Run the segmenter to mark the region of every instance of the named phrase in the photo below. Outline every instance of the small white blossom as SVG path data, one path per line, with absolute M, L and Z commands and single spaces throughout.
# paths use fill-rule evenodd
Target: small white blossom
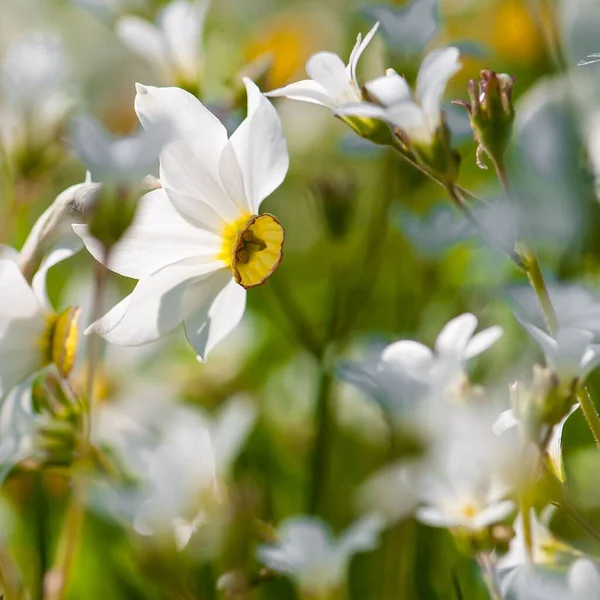
M 548 366 L 554 370 L 562 380 L 569 384 L 576 380 L 584 380 L 600 363 L 600 344 L 593 344 L 594 335 L 589 331 L 572 327 L 560 327 L 555 336 L 551 336 L 532 324 L 524 323 L 526 329 L 540 346 L 544 354 Z
M 143 59 L 151 61 L 162 74 L 167 82 L 190 85 L 197 84 L 200 76 L 202 54 L 200 49 L 201 39 L 207 12 L 210 4 L 208 0 L 173 0 L 159 11 L 155 25 L 137 16 L 124 16 L 117 21 L 117 34 L 124 43 Z
M 371 41 L 379 26 L 377 22 L 363 40 L 361 34 L 358 35 L 356 43 L 351 53 L 347 66 L 339 56 L 330 52 L 320 52 L 313 55 L 306 64 L 306 71 L 310 79 L 299 81 L 278 89 L 266 93 L 267 96 L 276 97 L 284 96 L 296 100 L 322 105 L 334 111 L 345 105 L 362 101 L 362 95 L 356 75 L 358 60 Z
M 357 553 L 371 551 L 377 547 L 379 535 L 383 527 L 382 521 L 379 517 L 372 515 L 363 518 L 351 526 L 336 540 L 327 524 L 317 517 L 300 516 L 287 519 L 280 524 L 277 531 L 278 543 L 271 545 L 264 545 L 258 548 L 258 559 L 272 570 L 292 577 L 304 594 L 308 596 L 321 597 L 343 586 L 345 582 L 347 568 L 352 556 Z
M 477 318 L 472 313 L 466 313 L 448 322 L 437 337 L 433 351 L 421 343 L 410 340 L 401 340 L 386 347 L 382 354 L 378 369 L 378 374 L 389 382 L 409 378 L 424 385 L 433 396 L 454 392 L 453 388 L 464 378 L 466 363 L 492 346 L 501 336 L 504 331 L 497 325 L 475 334 L 478 322 Z M 394 387 L 388 383 L 388 389 Z
M 451 77 L 460 70 L 459 51 L 455 46 L 431 51 L 424 59 L 418 72 L 416 95 L 414 97 L 407 80 L 391 69 L 387 71 L 386 75 L 365 84 L 368 93 L 378 104 L 363 102 L 341 108 L 337 111 L 339 115 L 372 117 L 386 121 L 401 130 L 411 142 L 427 145 L 432 143 L 442 123 L 442 101 L 447 84 Z

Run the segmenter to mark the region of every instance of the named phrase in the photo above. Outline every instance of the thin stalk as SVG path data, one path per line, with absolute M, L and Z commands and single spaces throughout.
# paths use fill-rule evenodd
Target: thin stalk
M 101 363 L 102 343 L 98 335 L 94 334 L 90 338 L 88 349 L 88 368 L 86 382 L 86 394 L 87 404 L 83 413 L 82 428 L 80 437 L 78 462 L 82 471 L 73 482 L 74 487 L 71 500 L 65 518 L 54 565 L 45 578 L 45 600 L 63 600 L 67 592 L 83 528 L 90 483 L 89 475 L 86 473 L 92 449 L 91 438 L 91 427 L 94 404 L 94 396 L 95 378 Z M 104 261 L 96 263 L 95 285 L 92 315 L 92 323 L 102 316 L 102 306 L 108 271 L 104 264 L 108 263 L 106 254 Z
M 481 570 L 483 578 L 489 593 L 491 600 L 502 600 L 502 596 L 495 574 L 494 567 L 488 554 L 484 552 L 480 552 L 477 557 L 477 560 Z
M 317 391 L 314 424 L 316 435 L 311 461 L 311 476 L 307 504 L 307 510 L 309 514 L 315 514 L 322 510 L 322 500 L 324 494 L 331 451 L 333 413 L 332 398 L 332 392 L 334 380 L 330 370 L 321 362 Z
M 600 448 L 600 418 L 596 410 L 590 393 L 586 386 L 581 385 L 577 391 L 577 397 L 583 413 L 597 446 Z
M 556 72 L 561 73 L 565 71 L 564 59 L 556 41 L 556 37 L 550 27 L 546 15 L 547 9 L 544 4 L 543 0 L 528 0 L 529 6 L 542 37 L 547 53 Z

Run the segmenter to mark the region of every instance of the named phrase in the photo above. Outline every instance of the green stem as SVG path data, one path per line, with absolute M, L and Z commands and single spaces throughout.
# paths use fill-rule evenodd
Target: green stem
M 589 391 L 586 386 L 580 386 L 577 392 L 577 398 L 581 407 L 582 411 L 593 436 L 597 446 L 600 448 L 600 418 L 596 410 Z
M 320 373 L 317 390 L 315 413 L 315 424 L 316 436 L 311 459 L 311 477 L 307 502 L 307 510 L 309 514 L 315 514 L 323 510 L 322 499 L 325 495 L 325 491 L 331 446 L 333 414 L 332 400 L 333 376 L 322 360 L 320 367 Z
M 558 328 L 558 320 L 550 298 L 546 284 L 537 258 L 531 249 L 526 248 L 524 252 L 526 256 L 526 266 L 525 271 L 530 284 L 536 294 L 548 330 L 551 335 L 555 335 Z

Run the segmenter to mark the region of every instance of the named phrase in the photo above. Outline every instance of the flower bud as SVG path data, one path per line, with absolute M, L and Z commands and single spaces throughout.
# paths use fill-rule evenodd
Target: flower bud
M 514 83 L 514 78 L 506 74 L 498 74 L 488 69 L 484 69 L 478 82 L 471 80 L 468 88 L 469 102 L 457 101 L 453 103 L 462 106 L 468 111 L 472 130 L 479 145 L 477 155 L 478 166 L 483 169 L 487 168 L 481 158 L 484 151 L 495 164 L 502 166 L 505 152 L 512 134 L 512 129 L 515 117 L 515 112 L 512 100 L 512 91 Z

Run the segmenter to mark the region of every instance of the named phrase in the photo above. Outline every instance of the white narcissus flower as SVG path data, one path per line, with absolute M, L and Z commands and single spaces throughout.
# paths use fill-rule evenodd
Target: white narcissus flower
M 460 53 L 456 47 L 447 47 L 430 52 L 424 59 L 418 72 L 416 95 L 414 97 L 407 80 L 391 69 L 387 71 L 386 75 L 369 82 L 365 86 L 369 94 L 378 104 L 361 102 L 340 108 L 337 113 L 342 116 L 370 117 L 386 121 L 394 127 L 399 129 L 412 144 L 431 145 L 443 123 L 442 106 L 443 95 L 450 78 L 458 72 L 462 66 L 459 61 Z
M 548 366 L 558 374 L 559 378 L 569 385 L 574 381 L 584 380 L 600 363 L 600 344 L 593 344 L 594 334 L 587 330 L 571 327 L 560 327 L 555 336 L 551 336 L 532 324 L 524 323 L 525 328 L 540 346 L 544 354 Z
M 32 286 L 28 283 L 18 267 L 18 253 L 10 248 L 0 246 L 0 398 L 4 397 L 13 387 L 49 364 L 54 364 L 62 377 L 66 377 L 73 366 L 77 348 L 77 322 L 80 310 L 74 308 L 68 309 L 58 315 L 50 308 L 45 291 L 45 276 L 49 266 L 65 258 L 60 251 L 50 256 L 42 266 L 34 278 Z
M 467 361 L 477 356 L 492 346 L 501 336 L 504 331 L 497 325 L 475 334 L 478 322 L 477 318 L 472 313 L 466 313 L 453 319 L 446 324 L 436 339 L 434 351 L 419 342 L 408 340 L 401 340 L 386 347 L 382 354 L 378 369 L 379 375 L 389 382 L 396 378 L 403 383 L 407 376 L 413 380 L 422 384 L 434 396 L 448 394 L 463 379 Z M 392 385 L 388 383 L 386 387 L 390 389 Z
M 193 86 L 198 84 L 201 67 L 201 38 L 210 0 L 174 0 L 159 11 L 156 25 L 136 16 L 124 16 L 117 21 L 117 34 L 123 42 L 143 59 L 151 61 L 168 82 Z
M 229 139 L 224 125 L 193 96 L 181 89 L 138 86 L 135 107 L 143 126 L 149 131 L 166 120 L 170 121 L 172 139 L 162 150 L 159 158 L 161 188 L 141 197 L 133 223 L 111 252 L 107 267 L 119 274 L 140 280 L 133 292 L 88 329 L 103 336 L 108 342 L 121 345 L 139 345 L 158 339 L 183 322 L 187 338 L 201 359 L 238 324 L 245 309 L 246 289 L 262 284 L 273 272 L 281 261 L 284 231 L 279 222 L 269 214 L 258 215 L 260 203 L 281 184 L 287 172 L 289 159 L 280 121 L 275 110 L 251 80 L 245 79 L 248 101 L 248 115 Z M 87 232 L 85 226 L 73 226 L 97 260 L 102 257 L 101 247 Z
M 360 87 L 356 77 L 356 71 L 358 60 L 371 41 L 379 26 L 377 22 L 363 40 L 361 34 L 358 35 L 356 43 L 351 53 L 348 64 L 346 66 L 338 55 L 330 52 L 319 52 L 310 57 L 306 65 L 306 71 L 310 79 L 299 81 L 278 89 L 270 91 L 265 95 L 273 97 L 287 97 L 291 99 L 307 102 L 324 106 L 334 111 L 347 104 L 361 102 L 363 98 Z
M 371 515 L 363 518 L 348 528 L 338 540 L 334 539 L 328 524 L 316 517 L 301 516 L 288 518 L 279 525 L 277 532 L 278 542 L 272 545 L 264 545 L 258 548 L 258 559 L 275 572 L 290 575 L 304 594 L 311 597 L 320 598 L 343 586 L 345 582 L 346 571 L 351 558 L 355 553 L 370 551 L 377 547 L 379 535 L 383 528 L 383 521 L 379 516 Z

